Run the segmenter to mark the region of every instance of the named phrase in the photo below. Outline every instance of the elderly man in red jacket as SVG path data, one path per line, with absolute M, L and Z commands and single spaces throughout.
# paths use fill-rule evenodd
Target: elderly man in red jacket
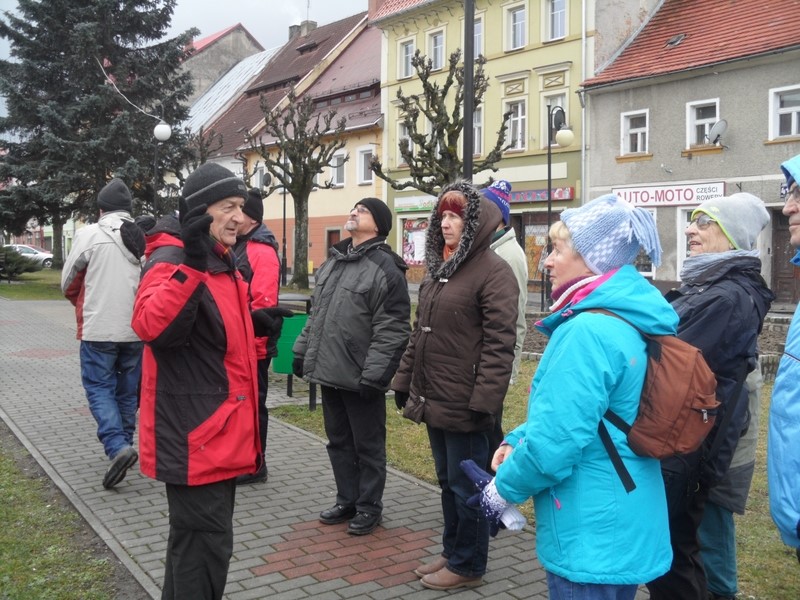
M 182 190 L 180 232 L 173 238 L 161 236 L 159 245 L 149 256 L 135 302 L 132 327 L 146 344 L 143 361 L 140 416 L 140 463 L 143 474 L 166 483 L 170 526 L 162 598 L 222 598 L 233 545 L 233 517 L 236 477 L 259 469 L 261 457 L 257 418 L 256 335 L 276 335 L 282 320 L 268 309 L 250 313 L 248 287 L 236 268 L 233 250 L 247 192 L 244 182 L 223 166 L 207 162 L 189 175 Z

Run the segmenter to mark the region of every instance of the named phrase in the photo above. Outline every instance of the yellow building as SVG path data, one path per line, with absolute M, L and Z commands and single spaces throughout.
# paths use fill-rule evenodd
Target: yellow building
M 475 55 L 483 55 L 489 86 L 481 105 L 475 108 L 473 132 L 476 163 L 493 148 L 504 112 L 510 112 L 506 142 L 509 146 L 496 166 L 498 172 L 484 171 L 472 178 L 478 185 L 486 182 L 489 176 L 510 181 L 513 187 L 511 205 L 512 223 L 529 258 L 529 280 L 539 279 L 538 269 L 548 221 L 548 139 L 555 139 L 555 130 L 548 132 L 548 110 L 556 111 L 575 136 L 572 144 L 562 149 L 554 143 L 551 148 L 551 220 L 557 220 L 557 213 L 579 199 L 581 186 L 582 108 L 576 91 L 586 74 L 584 66 L 591 41 L 584 26 L 587 2 L 564 0 L 476 0 L 474 22 Z M 405 95 L 422 90 L 410 60 L 416 50 L 426 55 L 441 72 L 441 80 L 446 76 L 450 54 L 464 45 L 464 2 L 447 0 L 385 0 L 370 4 L 370 23 L 382 30 L 382 97 L 385 122 L 382 161 L 385 171 L 395 179 L 408 178 L 408 169 L 402 162 L 397 144 L 406 134 L 396 97 L 400 87 Z M 421 264 L 423 248 L 419 248 L 434 198 L 417 191 L 398 192 L 387 186 L 387 201 L 400 218 L 401 237 L 394 240 L 409 265 Z

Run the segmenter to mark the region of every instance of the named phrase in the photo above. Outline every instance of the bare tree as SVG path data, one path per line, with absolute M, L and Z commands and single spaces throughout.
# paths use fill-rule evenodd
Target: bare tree
M 422 86 L 422 93 L 405 95 L 401 87 L 397 93 L 402 115 L 402 122 L 407 135 L 399 141 L 400 154 L 409 171 L 406 177 L 404 169 L 402 179 L 395 179 L 383 167 L 377 157 L 373 157 L 371 165 L 372 171 L 397 191 L 412 188 L 433 195 L 443 186 L 463 176 L 463 161 L 460 155 L 459 141 L 464 125 L 462 110 L 464 98 L 464 66 L 459 64 L 461 60 L 461 51 L 457 50 L 450 55 L 448 73 L 440 85 L 438 74 L 432 75 L 432 62 L 417 50 L 410 61 Z M 510 146 L 506 144 L 507 123 L 511 112 L 506 112 L 503 116 L 494 146 L 483 159 L 473 162 L 473 175 L 488 169 L 497 172 L 495 165 L 502 157 L 502 153 Z M 485 58 L 481 55 L 475 59 L 474 84 L 474 108 L 480 107 L 488 85 L 488 79 L 484 70 Z
M 308 199 L 313 188 L 330 188 L 334 184 L 329 180 L 321 183 L 316 180 L 326 167 L 331 165 L 335 154 L 345 147 L 344 133 L 346 122 L 344 116 L 336 121 L 336 110 L 317 112 L 313 98 L 308 96 L 298 99 L 292 89 L 288 94 L 285 107 L 274 111 L 272 106 L 267 105 L 262 97 L 261 108 L 265 118 L 264 128 L 259 137 L 248 136 L 248 141 L 252 149 L 262 157 L 266 171 L 271 175 L 271 182 L 267 195 L 278 189 L 285 189 L 293 198 L 295 213 L 294 241 L 295 255 L 293 273 L 289 286 L 308 289 Z M 346 162 L 350 156 L 344 156 L 342 160 Z

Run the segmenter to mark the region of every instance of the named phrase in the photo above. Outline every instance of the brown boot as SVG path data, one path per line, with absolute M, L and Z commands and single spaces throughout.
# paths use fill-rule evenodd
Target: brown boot
M 432 561 L 421 565 L 414 570 L 414 573 L 420 578 L 438 571 L 445 567 L 448 561 L 446 557 L 440 555 Z
M 452 572 L 446 566 L 438 571 L 424 576 L 421 580 L 422 585 L 427 588 L 437 590 L 447 590 L 465 587 L 476 587 L 482 585 L 482 579 L 480 576 L 476 577 L 470 577 L 462 576 Z

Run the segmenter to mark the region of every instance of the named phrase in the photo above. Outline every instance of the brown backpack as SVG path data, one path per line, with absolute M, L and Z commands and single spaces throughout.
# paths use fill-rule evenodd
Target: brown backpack
M 661 459 L 680 454 L 694 452 L 699 448 L 713 427 L 720 402 L 716 398 L 716 378 L 704 359 L 699 349 L 673 335 L 648 335 L 617 314 L 603 309 L 586 311 L 602 313 L 622 320 L 638 331 L 646 341 L 648 363 L 637 416 L 631 426 L 609 409 L 603 417 L 626 434 L 629 445 L 637 455 Z M 602 420 L 598 427 L 601 439 L 627 491 L 631 493 L 635 486 L 616 449 Z

